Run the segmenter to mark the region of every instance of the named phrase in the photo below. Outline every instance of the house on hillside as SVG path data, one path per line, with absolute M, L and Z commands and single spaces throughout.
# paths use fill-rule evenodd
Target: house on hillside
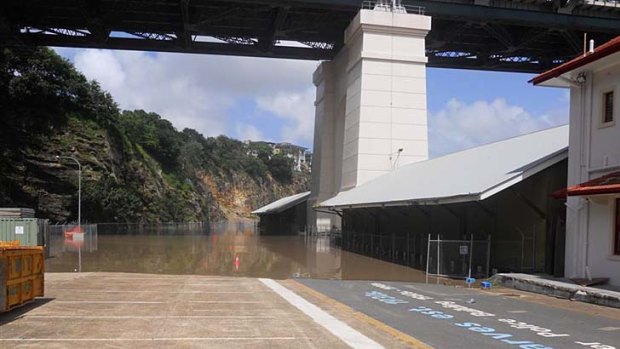
M 306 153 L 309 149 L 289 143 L 284 143 L 279 143 L 275 145 L 274 152 L 278 154 L 282 154 L 292 160 L 293 164 L 293 171 L 300 172 L 308 169 L 310 165 L 306 163 Z
M 292 171 L 301 172 L 311 172 L 312 153 L 309 149 L 286 142 L 281 143 L 277 143 L 262 141 L 252 141 L 248 140 L 244 142 L 248 147 L 247 155 L 257 158 L 262 156 L 263 158 L 270 159 L 275 155 L 281 155 L 292 160 Z
M 572 278 L 608 278 L 611 284 L 620 287 L 620 36 L 595 49 L 538 76 L 531 80 L 533 84 L 543 86 L 561 87 L 570 89 L 570 128 L 568 166 L 568 187 L 565 191 L 567 212 L 566 259 L 565 264 L 566 276 Z
M 484 275 L 494 272 L 543 272 L 563 276 L 564 254 L 564 229 L 565 207 L 563 202 L 553 199 L 550 194 L 566 186 L 569 127 L 562 126 L 473 148 L 425 161 L 408 164 L 320 203 L 322 210 L 329 210 L 342 217 L 343 249 L 422 269 L 430 266 L 438 275 L 466 277 L 472 268 L 475 275 Z M 442 241 L 431 246 L 429 238 Z

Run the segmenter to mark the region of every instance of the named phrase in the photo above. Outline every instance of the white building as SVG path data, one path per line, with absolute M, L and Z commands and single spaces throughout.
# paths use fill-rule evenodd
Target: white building
M 566 276 L 570 278 L 608 278 L 611 285 L 620 285 L 620 171 L 620 95 L 620 36 L 609 42 L 577 58 L 536 77 L 530 81 L 537 85 L 570 88 L 570 124 L 567 205 L 567 225 L 565 271 Z

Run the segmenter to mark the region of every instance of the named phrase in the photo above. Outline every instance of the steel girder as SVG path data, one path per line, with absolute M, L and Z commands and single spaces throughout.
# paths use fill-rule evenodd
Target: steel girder
M 65 0 L 4 0 L 0 5 L 0 37 L 5 45 L 41 45 L 237 55 L 321 60 L 333 58 L 343 44 L 344 30 L 360 7 L 361 0 Z M 601 9 L 588 4 L 588 0 L 499 0 L 487 1 L 465 0 L 401 0 L 406 5 L 423 6 L 427 15 L 433 16 L 433 28 L 426 39 L 430 66 L 456 68 L 530 72 L 540 72 L 580 54 L 584 31 L 599 45 L 620 33 L 620 9 Z

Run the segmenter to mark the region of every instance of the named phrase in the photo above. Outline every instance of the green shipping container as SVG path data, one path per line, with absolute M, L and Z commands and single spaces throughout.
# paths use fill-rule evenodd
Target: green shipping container
M 0 218 L 0 241 L 10 241 L 19 240 L 21 246 L 44 246 L 44 233 L 46 220 L 33 218 Z

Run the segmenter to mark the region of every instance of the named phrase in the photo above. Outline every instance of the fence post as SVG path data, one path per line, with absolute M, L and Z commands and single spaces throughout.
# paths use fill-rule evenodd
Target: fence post
M 429 232 L 427 242 L 427 246 L 426 265 L 426 281 L 424 282 L 428 283 L 429 268 L 430 258 L 430 249 L 431 235 Z
M 408 231 L 406 236 L 407 244 L 407 256 L 406 260 L 407 266 L 411 266 L 410 260 L 411 262 L 410 245 L 409 233 Z
M 438 285 L 439 283 L 440 265 L 440 234 L 438 234 L 437 241 L 437 270 L 436 275 L 437 273 L 436 282 Z
M 486 276 L 487 278 L 491 275 L 489 275 L 490 266 L 490 262 L 491 244 L 491 234 L 488 235 L 487 250 Z
M 471 234 L 470 239 L 470 243 L 469 260 L 469 267 L 468 278 L 471 278 L 472 263 L 473 249 L 473 234 Z
M 395 232 L 392 232 L 392 249 L 391 247 L 392 262 L 395 262 L 396 258 L 395 259 L 396 254 L 395 247 L 396 247 L 395 240 Z

